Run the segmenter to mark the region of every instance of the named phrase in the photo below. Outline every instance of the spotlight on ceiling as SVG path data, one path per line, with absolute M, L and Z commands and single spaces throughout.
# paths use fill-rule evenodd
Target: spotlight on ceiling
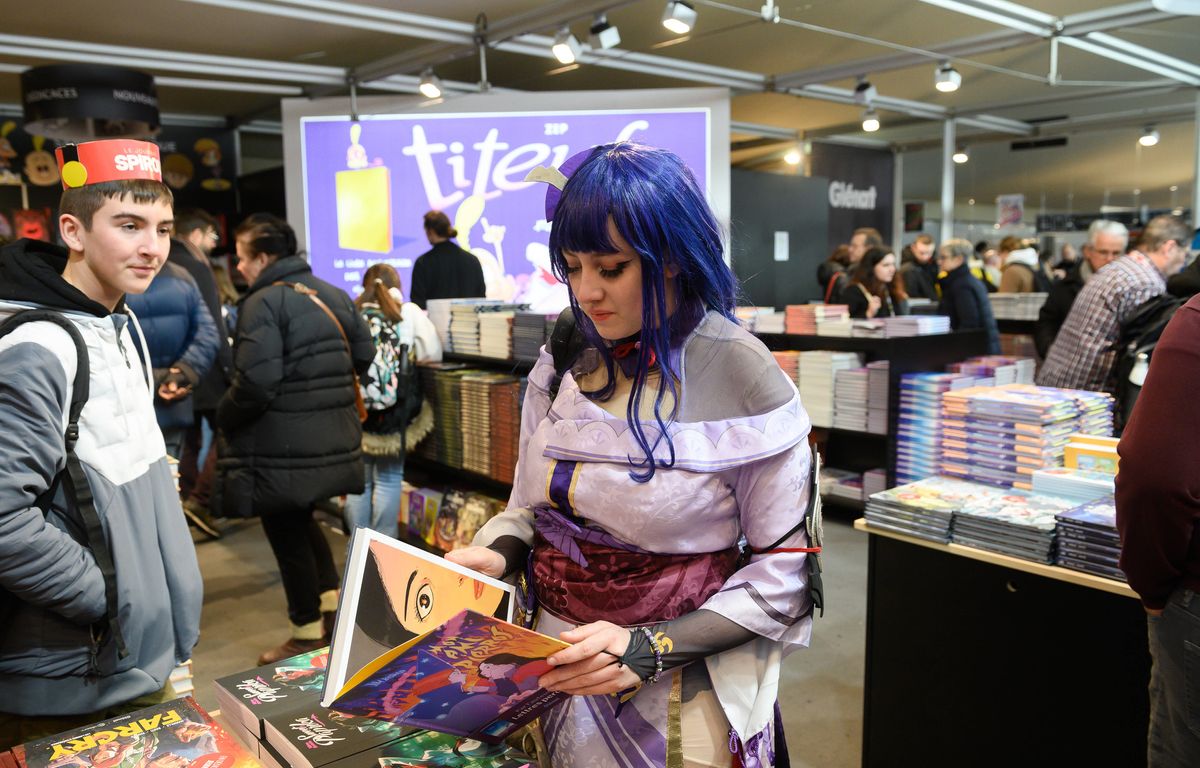
M 593 50 L 606 49 L 612 48 L 620 44 L 621 40 L 618 28 L 608 23 L 606 14 L 597 14 L 589 30 L 589 45 Z
M 441 97 L 443 93 L 443 90 L 440 79 L 434 74 L 432 68 L 426 68 L 421 75 L 418 89 L 421 94 L 427 98 L 434 99 Z
M 854 92 L 854 102 L 861 105 L 869 106 L 877 95 L 877 89 L 863 76 L 859 76 Z
M 966 164 L 969 160 L 969 154 L 967 148 L 964 146 L 959 146 L 952 156 L 952 159 L 955 164 Z
M 688 33 L 695 24 L 698 14 L 691 4 L 682 0 L 668 0 L 662 16 L 661 22 L 664 27 L 675 34 L 682 35 Z
M 941 63 L 935 73 L 935 87 L 938 91 L 946 93 L 957 91 L 961 84 L 962 78 L 960 73 L 947 61 Z
M 863 113 L 862 126 L 863 131 L 868 132 L 875 132 L 879 130 L 881 125 L 875 110 L 869 105 Z
M 786 152 L 783 158 L 786 163 L 791 166 L 796 166 L 801 162 L 802 156 L 800 150 L 794 147 Z
M 1153 126 L 1147 126 L 1138 140 L 1139 144 L 1144 147 L 1152 147 L 1158 144 L 1160 139 L 1160 135 L 1157 129 Z
M 581 44 L 570 31 L 568 27 L 563 26 L 557 33 L 552 48 L 552 53 L 561 64 L 571 64 L 575 62 L 582 50 Z

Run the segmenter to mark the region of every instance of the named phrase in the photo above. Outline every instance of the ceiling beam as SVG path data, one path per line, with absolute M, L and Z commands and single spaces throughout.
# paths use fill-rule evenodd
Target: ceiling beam
M 927 53 L 903 52 L 852 61 L 821 68 L 801 70 L 777 75 L 775 81 L 780 88 L 792 88 L 810 84 L 830 82 L 853 78 L 870 73 L 877 73 L 913 67 L 944 59 L 959 59 L 966 56 L 992 52 L 1030 44 L 1037 41 L 1037 37 L 1011 30 L 998 30 L 984 34 L 960 39 L 930 47 Z

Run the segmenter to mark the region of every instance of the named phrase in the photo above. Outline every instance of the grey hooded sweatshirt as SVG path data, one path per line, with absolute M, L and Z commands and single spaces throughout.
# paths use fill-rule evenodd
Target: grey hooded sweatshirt
M 77 359 L 75 347 L 66 331 L 50 323 L 29 323 L 0 339 L 0 711 L 24 716 L 84 714 L 119 705 L 161 688 L 175 665 L 190 657 L 199 633 L 202 583 L 192 542 L 165 457 L 164 443 L 156 422 L 149 382 L 134 348 L 123 303 L 113 313 L 61 279 L 68 252 L 48 243 L 20 240 L 0 250 L 0 320 L 24 309 L 40 307 L 59 311 L 79 328 L 89 351 L 90 398 L 82 412 L 76 450 L 91 488 L 116 567 L 118 613 L 128 654 L 120 658 L 105 626 L 106 596 L 103 578 L 79 530 L 77 516 L 60 484 L 49 503 L 38 504 L 65 465 L 64 433 Z

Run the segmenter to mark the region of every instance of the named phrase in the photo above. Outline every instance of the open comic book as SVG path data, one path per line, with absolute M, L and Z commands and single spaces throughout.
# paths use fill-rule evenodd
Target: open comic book
M 347 681 L 380 656 L 438 627 L 460 612 L 466 609 L 507 621 L 512 619 L 515 591 L 512 586 L 368 529 L 359 528 L 354 533 L 347 562 L 336 623 L 331 642 L 321 705 L 328 707 Z
M 551 669 L 545 657 L 568 647 L 567 643 L 488 616 L 465 610 L 430 632 L 383 655 L 356 674 L 333 698 L 331 706 L 338 711 L 495 743 L 567 696 L 538 687 L 538 678 Z

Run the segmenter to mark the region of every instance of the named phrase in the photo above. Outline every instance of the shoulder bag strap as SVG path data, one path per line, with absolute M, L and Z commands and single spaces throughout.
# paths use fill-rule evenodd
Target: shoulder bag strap
M 312 300 L 333 322 L 345 344 L 352 363 L 351 371 L 354 385 L 356 408 L 360 421 L 366 421 L 367 413 L 357 373 L 353 368 L 353 352 L 347 335 L 341 323 L 327 304 L 320 299 L 315 290 L 298 282 L 294 283 L 289 283 L 281 281 L 276 281 L 271 285 L 291 288 L 298 293 L 306 296 Z

